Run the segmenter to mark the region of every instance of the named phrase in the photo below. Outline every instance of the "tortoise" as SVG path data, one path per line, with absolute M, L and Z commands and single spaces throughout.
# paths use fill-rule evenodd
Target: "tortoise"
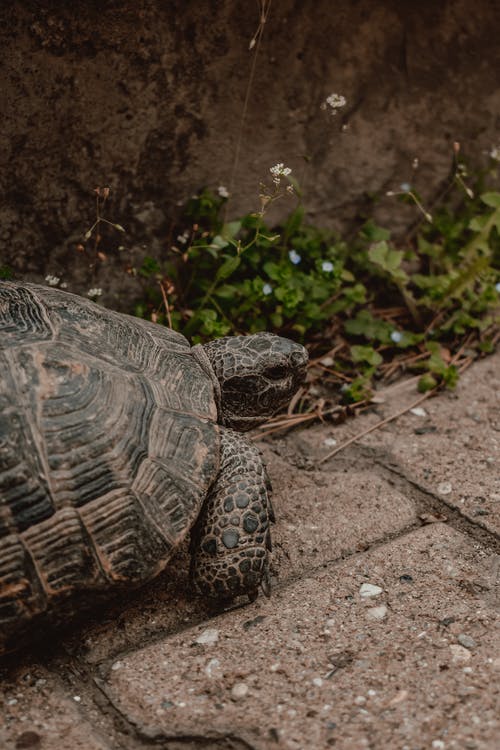
M 242 433 L 265 420 L 288 402 L 304 379 L 308 354 L 301 345 L 270 333 L 229 337 L 191 346 L 183 335 L 160 325 L 102 308 L 91 301 L 56 288 L 3 281 L 0 290 L 0 651 L 14 649 L 20 633 L 31 631 L 34 625 L 54 613 L 65 612 L 64 620 L 78 612 L 81 600 L 148 581 L 164 569 L 176 548 L 191 530 L 191 574 L 197 591 L 223 601 L 246 593 L 252 601 L 260 586 L 269 594 L 268 554 L 270 550 L 269 523 L 272 518 L 270 484 L 259 451 Z

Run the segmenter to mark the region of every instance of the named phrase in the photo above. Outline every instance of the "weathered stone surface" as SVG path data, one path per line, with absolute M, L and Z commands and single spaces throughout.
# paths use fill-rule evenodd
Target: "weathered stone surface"
M 207 646 L 195 643 L 205 625 L 184 631 L 121 658 L 119 668 L 109 671 L 106 688 L 116 705 L 135 724 L 158 737 L 192 733 L 201 725 L 208 736 L 232 733 L 259 750 L 275 745 L 292 750 L 308 746 L 320 748 L 405 747 L 494 748 L 498 732 L 499 692 L 494 658 L 498 641 L 490 631 L 495 618 L 493 593 L 474 586 L 478 578 L 485 580 L 492 575 L 492 559 L 461 534 L 439 523 L 413 532 L 375 550 L 318 572 L 278 591 L 270 601 L 260 600 L 250 608 L 234 611 L 217 618 L 218 641 Z M 368 581 L 384 589 L 376 603 L 387 606 L 387 617 L 378 621 L 366 617 L 373 604 L 359 596 L 360 585 Z M 456 639 L 464 630 L 478 645 L 469 652 Z M 456 657 L 456 646 L 470 654 L 467 663 Z
M 453 140 L 461 141 L 464 153 L 477 162 L 497 143 L 497 116 L 500 100 L 500 51 L 497 38 L 500 15 L 498 4 L 479 0 L 471 13 L 469 2 L 411 4 L 393 2 L 309 0 L 299 3 L 287 0 L 272 4 L 260 45 L 233 187 L 230 181 L 253 54 L 248 47 L 258 25 L 258 4 L 239 0 L 184 2 L 113 0 L 83 3 L 76 14 L 70 3 L 5 0 L 0 9 L 1 82 L 3 127 L 0 136 L 0 261 L 37 280 L 48 273 L 63 275 L 75 292 L 97 285 L 109 290 L 107 301 L 125 305 L 140 283 L 122 270 L 147 254 L 163 258 L 177 204 L 205 185 L 231 187 L 234 197 L 229 211 L 235 215 L 258 208 L 258 185 L 276 161 L 285 161 L 302 184 L 310 214 L 320 223 L 345 223 L 372 209 L 379 220 L 397 227 L 413 221 L 416 210 L 385 196 L 373 209 L 371 196 L 411 181 L 427 202 L 450 169 Z M 126 226 L 127 234 L 102 239 L 108 258 L 98 278 L 90 282 L 89 257 L 74 250 L 95 217 L 93 189 L 98 185 L 112 187 L 107 217 Z M 334 118 L 319 107 L 332 91 L 345 95 L 348 106 Z M 415 173 L 410 165 L 417 156 L 421 166 Z
M 476 364 L 463 375 L 455 392 L 444 393 L 438 398 L 428 400 L 423 405 L 427 414 L 424 418 L 409 413 L 392 425 L 363 439 L 362 443 L 384 449 L 392 461 L 422 486 L 475 523 L 496 534 L 500 534 L 500 352 Z
M 326 471 L 307 471 L 296 469 L 291 474 L 289 462 L 275 455 L 267 447 L 265 454 L 276 491 L 273 496 L 278 522 L 273 530 L 275 554 L 275 567 L 279 582 L 283 582 L 313 567 L 365 548 L 388 535 L 397 533 L 418 522 L 413 502 L 393 487 L 383 478 L 374 475 L 373 471 L 358 469 L 352 466 L 331 467 Z
M 418 523 L 414 504 L 383 479 L 367 471 L 340 471 L 311 472 L 294 469 L 293 474 L 287 462 L 263 444 L 265 458 L 275 489 L 272 499 L 278 522 L 271 528 L 273 544 L 272 581 L 274 588 L 330 561 L 366 548 L 390 535 L 395 535 Z M 75 649 L 89 662 L 98 662 L 125 648 L 137 647 L 144 639 L 172 632 L 191 623 L 199 622 L 209 615 L 211 608 L 205 600 L 194 598 L 189 588 L 188 574 L 189 562 L 187 550 L 183 549 L 181 553 L 160 579 L 135 596 L 132 601 L 127 598 L 115 604 L 110 612 L 100 613 L 78 631 L 78 637 L 69 636 L 70 648 Z

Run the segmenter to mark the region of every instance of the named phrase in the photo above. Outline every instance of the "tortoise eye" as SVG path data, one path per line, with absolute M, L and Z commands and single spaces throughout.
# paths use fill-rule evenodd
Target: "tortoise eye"
M 275 380 L 279 380 L 285 378 L 287 374 L 287 368 L 282 365 L 278 365 L 273 367 L 269 368 L 265 371 L 265 375 L 268 379 Z

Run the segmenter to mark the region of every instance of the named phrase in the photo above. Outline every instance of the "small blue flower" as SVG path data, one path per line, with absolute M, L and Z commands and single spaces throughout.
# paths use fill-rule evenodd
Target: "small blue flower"
M 269 295 L 271 294 L 273 289 L 271 285 L 269 283 L 265 283 L 262 288 L 262 293 L 265 295 Z
M 402 339 L 402 335 L 401 333 L 397 331 L 393 331 L 390 336 L 391 340 L 395 343 L 399 343 Z
M 288 253 L 290 261 L 295 265 L 299 264 L 301 261 L 301 256 L 294 250 L 292 250 Z
M 323 261 L 321 267 L 323 271 L 328 273 L 333 271 L 334 266 L 332 262 L 328 261 Z
M 500 282 L 497 282 L 495 286 L 496 291 L 499 293 L 500 293 Z
M 405 182 L 400 184 L 400 190 L 403 192 L 410 192 L 411 188 L 411 186 L 409 183 Z

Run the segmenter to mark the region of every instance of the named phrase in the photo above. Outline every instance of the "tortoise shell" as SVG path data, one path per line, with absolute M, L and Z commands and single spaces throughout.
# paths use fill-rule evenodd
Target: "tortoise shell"
M 213 382 L 183 335 L 151 323 L 104 309 L 94 303 L 59 290 L 32 285 L 1 282 L 0 293 L 0 643 L 38 614 L 61 607 L 61 601 L 83 591 L 101 591 L 122 585 L 137 584 L 156 576 L 193 524 L 219 468 L 219 435 Z

